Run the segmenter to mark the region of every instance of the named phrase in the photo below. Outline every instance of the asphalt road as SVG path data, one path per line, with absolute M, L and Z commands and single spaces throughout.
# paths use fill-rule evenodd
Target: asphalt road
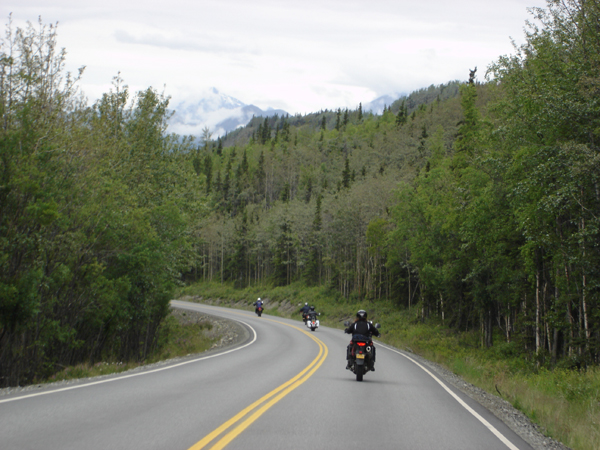
M 321 327 L 313 333 L 300 322 L 264 315 L 260 318 L 250 312 L 174 301 L 174 305 L 241 321 L 247 331 L 247 339 L 238 347 L 147 370 L 60 386 L 52 386 L 0 397 L 0 446 L 1 450 L 140 449 L 198 450 L 202 448 L 253 449 L 347 449 L 362 448 L 426 450 L 460 449 L 485 450 L 528 449 L 532 448 L 482 406 L 440 380 L 406 355 L 378 344 L 376 371 L 365 374 L 363 382 L 357 382 L 354 375 L 345 369 L 345 353 L 349 337 L 340 330 Z

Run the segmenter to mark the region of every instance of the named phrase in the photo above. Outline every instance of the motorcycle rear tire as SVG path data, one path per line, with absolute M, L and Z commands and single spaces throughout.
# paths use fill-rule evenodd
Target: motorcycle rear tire
M 356 364 L 355 367 L 356 381 L 363 381 L 364 365 L 360 365 Z

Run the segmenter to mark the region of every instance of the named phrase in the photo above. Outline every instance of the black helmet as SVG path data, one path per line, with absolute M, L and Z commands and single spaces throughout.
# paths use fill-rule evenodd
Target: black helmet
M 310 310 L 313 311 L 315 310 L 315 307 L 314 306 L 310 306 Z
M 366 320 L 367 318 L 367 312 L 363 310 L 359 310 L 356 315 L 358 319 L 362 320 Z

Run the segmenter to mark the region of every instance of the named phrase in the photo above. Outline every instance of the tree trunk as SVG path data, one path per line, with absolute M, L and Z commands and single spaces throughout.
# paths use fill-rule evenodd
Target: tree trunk
M 536 272 L 536 300 L 535 323 L 535 334 L 536 354 L 538 354 L 540 349 L 541 344 L 540 339 L 540 279 L 539 268 Z
M 410 267 L 408 264 L 408 250 L 407 252 L 406 259 L 407 263 L 408 281 L 408 290 L 409 294 L 408 299 L 408 308 L 410 312 L 410 310 L 412 301 L 411 284 L 411 274 Z

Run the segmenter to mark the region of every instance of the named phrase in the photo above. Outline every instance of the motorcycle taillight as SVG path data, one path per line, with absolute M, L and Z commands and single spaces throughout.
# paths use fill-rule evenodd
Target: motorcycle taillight
M 364 342 L 357 342 L 356 344 L 361 347 L 363 347 L 367 344 Z

